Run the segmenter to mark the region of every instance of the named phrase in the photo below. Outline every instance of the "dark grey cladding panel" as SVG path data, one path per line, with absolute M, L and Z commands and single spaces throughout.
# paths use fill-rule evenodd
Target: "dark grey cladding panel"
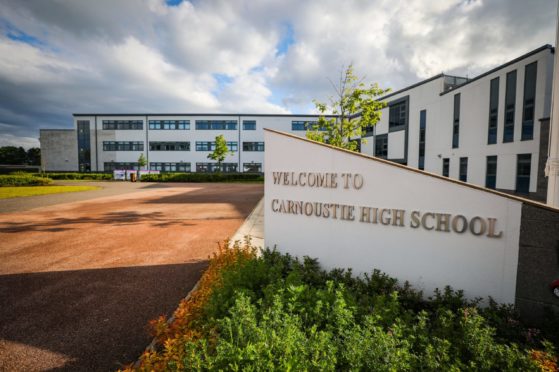
M 523 203 L 520 232 L 516 295 L 516 304 L 521 315 L 525 320 L 536 325 L 543 320 L 544 309 L 549 308 L 559 314 L 559 298 L 554 296 L 549 286 L 553 281 L 559 279 L 559 212 Z

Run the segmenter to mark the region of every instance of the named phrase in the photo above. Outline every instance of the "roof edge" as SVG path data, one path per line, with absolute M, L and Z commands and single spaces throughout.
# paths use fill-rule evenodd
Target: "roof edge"
M 453 183 L 472 189 L 493 194 L 505 198 L 549 210 L 559 213 L 559 209 L 555 208 L 543 203 L 509 194 L 495 190 L 464 182 L 414 168 L 396 163 L 391 161 L 364 154 L 337 147 L 298 136 L 288 133 L 267 128 L 264 128 L 265 131 L 314 144 L 332 149 L 337 151 L 346 153 L 351 155 L 379 162 L 384 164 L 402 169 L 408 171 L 439 179 L 440 180 Z
M 549 49 L 554 54 L 554 48 L 550 44 L 546 44 L 538 48 L 516 58 L 494 68 L 482 74 L 470 79 L 466 82 L 453 88 L 446 91 L 440 93 L 440 96 L 444 95 L 448 93 L 453 92 L 462 87 L 482 78 L 495 72 L 536 54 L 540 52 Z
M 334 115 L 303 114 L 253 114 L 231 113 L 74 113 L 71 115 L 75 117 L 92 116 L 152 116 L 150 117 L 157 116 L 210 116 L 233 117 L 278 117 L 315 117 L 317 118 L 321 116 L 334 117 Z

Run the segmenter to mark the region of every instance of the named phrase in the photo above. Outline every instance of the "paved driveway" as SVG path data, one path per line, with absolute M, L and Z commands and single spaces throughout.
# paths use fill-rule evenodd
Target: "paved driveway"
M 0 213 L 0 370 L 25 370 L 52 369 L 75 370 L 110 370 L 133 361 L 150 341 L 146 328 L 147 321 L 161 314 L 170 314 L 180 300 L 193 286 L 206 266 L 207 258 L 216 247 L 216 243 L 233 234 L 263 195 L 263 186 L 251 184 L 166 184 L 132 192 L 76 202 L 48 206 L 20 212 Z

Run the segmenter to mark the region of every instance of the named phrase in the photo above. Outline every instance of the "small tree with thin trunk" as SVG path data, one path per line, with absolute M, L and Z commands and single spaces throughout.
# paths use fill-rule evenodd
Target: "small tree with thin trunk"
M 380 89 L 377 84 L 365 85 L 361 79 L 354 75 L 351 63 L 340 75 L 338 84 L 332 83 L 336 96 L 330 99 L 330 104 L 313 101 L 318 109 L 320 116 L 317 123 L 307 128 L 306 138 L 354 151 L 358 149 L 358 140 L 381 119 L 381 110 L 387 106 L 385 102 L 379 101 L 377 97 L 381 96 L 390 91 L 389 89 Z M 361 140 L 364 144 L 366 140 Z
M 143 153 L 141 153 L 138 159 L 138 163 L 139 169 L 141 169 L 147 165 L 147 161 Z
M 234 153 L 228 149 L 227 143 L 223 135 L 218 135 L 215 139 L 215 146 L 214 151 L 206 157 L 212 160 L 217 161 L 218 167 L 218 171 L 221 171 L 221 165 L 225 159 L 228 154 L 232 154 Z

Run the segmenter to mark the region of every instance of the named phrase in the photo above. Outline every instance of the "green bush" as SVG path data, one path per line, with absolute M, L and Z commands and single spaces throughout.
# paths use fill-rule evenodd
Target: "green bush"
M 65 173 L 47 173 L 48 177 L 54 180 L 112 180 L 114 176 L 110 173 L 88 173 L 70 172 Z
M 301 260 L 266 249 L 260 256 L 247 259 L 227 259 L 228 265 L 223 266 L 202 307 L 201 316 L 187 323 L 186 337 L 181 337 L 172 324 L 162 351 L 144 355 L 140 369 L 237 370 L 357 370 L 394 371 L 484 370 L 537 371 L 543 362 L 556 366 L 556 357 L 552 346 L 542 338 L 526 338 L 527 329 L 517 320 L 513 308 L 492 303 L 486 308 L 477 307 L 479 302 L 466 300 L 461 292 L 448 287 L 426 300 L 408 284 L 400 285 L 397 280 L 375 270 L 369 275 L 356 277 L 346 270 L 321 271 L 317 260 L 307 258 Z M 546 351 L 534 351 L 535 347 Z
M 162 173 L 158 174 L 152 174 L 142 175 L 141 181 L 154 182 L 193 182 L 197 183 L 204 182 L 263 182 L 264 178 L 261 174 L 249 173 Z
M 29 174 L 21 172 L 16 172 L 15 174 L 5 175 L 0 175 L 0 186 L 41 186 L 51 184 L 52 180 L 48 178 L 39 177 Z

